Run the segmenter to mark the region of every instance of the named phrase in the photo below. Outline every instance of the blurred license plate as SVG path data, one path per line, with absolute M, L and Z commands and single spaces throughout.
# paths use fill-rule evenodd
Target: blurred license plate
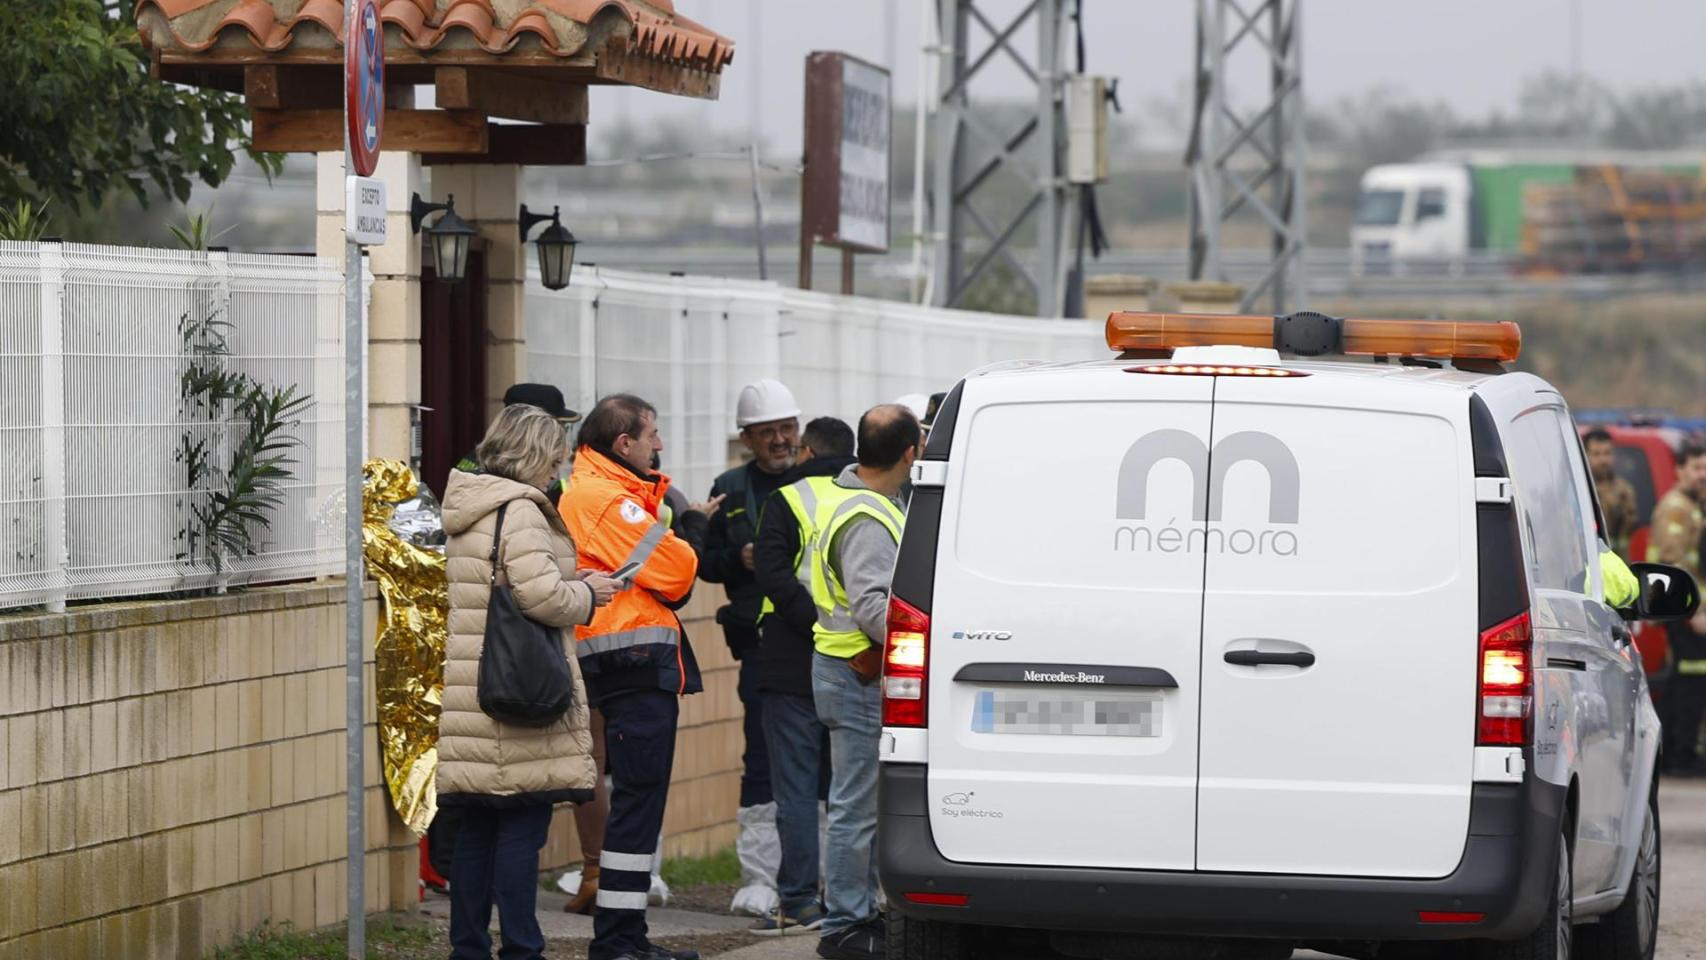
M 976 733 L 1054 735 L 1119 736 L 1153 738 L 1161 735 L 1161 702 L 1155 694 L 1112 692 L 1081 692 L 1056 688 L 1052 689 L 988 690 L 978 691 L 971 729 Z

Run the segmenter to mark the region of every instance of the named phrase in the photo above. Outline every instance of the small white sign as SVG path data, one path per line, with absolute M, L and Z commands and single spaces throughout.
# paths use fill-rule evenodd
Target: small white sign
M 346 235 L 349 240 L 361 245 L 383 245 L 387 238 L 387 196 L 384 181 L 374 178 L 349 175 L 346 179 Z

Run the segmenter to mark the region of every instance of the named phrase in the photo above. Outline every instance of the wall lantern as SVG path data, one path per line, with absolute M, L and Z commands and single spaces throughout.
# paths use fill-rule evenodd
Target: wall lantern
M 445 204 L 424 202 L 417 192 L 412 196 L 410 215 L 413 232 L 420 233 L 425 217 L 435 211 L 444 211 L 444 215 L 432 226 L 425 229 L 431 241 L 435 271 L 438 279 L 448 283 L 459 283 L 466 277 L 467 259 L 471 240 L 478 232 L 454 212 L 454 195 L 448 195 Z
M 520 238 L 524 244 L 530 229 L 539 223 L 549 221 L 551 225 L 541 233 L 536 242 L 540 272 L 544 287 L 551 290 L 561 290 L 568 286 L 577 242 L 573 234 L 560 224 L 559 207 L 554 207 L 551 215 L 530 213 L 524 203 L 519 210 Z

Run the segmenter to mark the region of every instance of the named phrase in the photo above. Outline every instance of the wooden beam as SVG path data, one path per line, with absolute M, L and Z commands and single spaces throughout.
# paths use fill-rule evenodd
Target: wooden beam
M 491 116 L 547 124 L 585 124 L 588 119 L 588 98 L 586 86 L 513 72 L 507 72 L 462 66 L 439 67 L 435 76 L 436 101 L 439 108 L 473 110 Z
M 506 124 L 488 124 L 488 149 L 477 155 L 426 152 L 422 157 L 422 164 L 512 164 L 532 166 L 555 166 L 584 165 L 586 161 L 586 125 L 580 124 L 520 125 Z
M 325 68 L 268 64 L 251 64 L 243 68 L 244 92 L 248 105 L 254 110 L 304 109 L 342 109 L 343 79 L 340 71 Z
M 483 154 L 488 148 L 488 126 L 483 115 L 466 111 L 396 110 L 386 112 L 381 144 L 381 150 L 444 154 Z M 343 113 L 338 110 L 258 110 L 253 110 L 253 143 L 257 150 L 276 152 L 320 152 L 341 150 L 344 140 Z
M 156 53 L 151 61 L 150 72 L 153 78 L 164 82 L 181 84 L 198 88 L 219 90 L 235 93 L 243 93 L 243 78 L 241 73 L 227 68 L 212 67 L 191 63 L 172 63 L 163 61 Z

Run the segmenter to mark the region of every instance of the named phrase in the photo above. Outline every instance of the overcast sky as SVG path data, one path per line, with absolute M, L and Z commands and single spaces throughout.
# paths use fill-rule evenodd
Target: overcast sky
M 1545 70 L 1571 67 L 1574 11 L 1579 11 L 1583 71 L 1619 89 L 1706 78 L 1706 1 L 1689 0 L 1302 0 L 1306 97 L 1318 104 L 1380 87 L 1449 103 L 1465 114 L 1512 106 L 1523 80 Z M 599 131 L 623 113 L 648 123 L 675 118 L 723 130 L 757 127 L 781 155 L 798 154 L 804 57 L 812 50 L 839 49 L 893 68 L 896 105 L 915 101 L 920 59 L 921 11 L 935 0 L 674 0 L 678 10 L 736 40 L 736 59 L 724 73 L 719 101 L 702 103 L 639 90 L 594 88 L 591 123 L 596 156 Z M 1119 78 L 1119 94 L 1129 110 L 1152 98 L 1173 97 L 1188 83 L 1193 57 L 1195 0 L 1083 0 L 1087 40 L 1087 71 Z M 1026 96 L 1024 76 L 1004 63 L 985 89 L 1003 97 Z M 1021 0 L 983 0 L 980 6 L 1002 27 Z M 989 33 L 973 23 L 972 56 L 988 45 Z M 1035 52 L 1035 34 L 1028 25 L 1015 41 L 1028 54 Z M 1259 72 L 1236 77 L 1249 85 L 1261 82 Z

